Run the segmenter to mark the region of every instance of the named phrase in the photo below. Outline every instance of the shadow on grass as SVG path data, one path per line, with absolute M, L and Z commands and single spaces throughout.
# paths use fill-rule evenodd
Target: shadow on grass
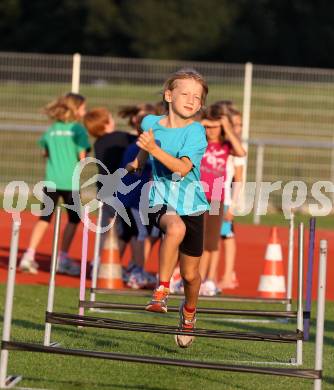
M 241 323 L 235 322 L 231 323 L 220 321 L 216 321 L 213 319 L 208 321 L 203 319 L 203 322 L 208 322 L 212 324 L 223 325 L 231 327 L 235 329 L 251 332 L 270 333 L 274 333 L 276 334 L 289 332 L 288 333 L 295 331 L 293 330 L 288 330 L 276 329 L 260 326 L 259 323 Z M 325 327 L 324 344 L 334 346 L 334 336 L 328 336 L 325 334 L 334 333 L 334 320 L 325 320 Z M 310 341 L 315 341 L 315 336 L 316 322 L 312 320 L 310 328 Z M 293 324 L 292 320 L 289 325 Z M 284 325 L 283 322 L 279 324 Z
M 67 385 L 75 386 L 79 388 L 88 388 L 89 385 L 93 389 L 98 389 L 102 388 L 111 389 L 115 390 L 116 389 L 153 390 L 171 390 L 167 387 L 163 387 L 149 386 L 145 384 L 144 385 L 138 384 L 133 385 L 127 384 L 122 385 L 122 384 L 111 383 L 109 382 L 107 383 L 87 381 L 84 382 L 80 381 L 50 380 L 50 381 L 43 379 L 26 376 L 22 379 L 32 381 L 35 383 L 41 382 L 44 383 L 49 383 L 51 387 L 54 384 L 58 384 L 57 388 L 62 385 L 64 386 Z

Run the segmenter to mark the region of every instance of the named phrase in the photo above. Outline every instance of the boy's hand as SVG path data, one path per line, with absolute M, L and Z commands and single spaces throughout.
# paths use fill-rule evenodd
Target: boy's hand
M 133 161 L 128 163 L 125 167 L 126 170 L 130 173 L 136 173 L 140 171 L 140 166 L 139 168 L 138 160 L 136 159 L 134 160 Z
M 137 146 L 146 151 L 150 153 L 157 147 L 157 144 L 155 142 L 153 131 L 152 129 L 148 129 L 150 130 L 147 132 L 142 133 L 138 138 L 137 143 L 136 141 Z

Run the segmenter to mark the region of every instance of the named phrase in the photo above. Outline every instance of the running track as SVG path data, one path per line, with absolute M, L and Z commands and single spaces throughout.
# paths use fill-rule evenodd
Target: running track
M 257 286 L 263 267 L 263 259 L 271 228 L 267 226 L 237 225 L 235 230 L 238 244 L 238 248 L 236 270 L 240 285 L 237 289 L 224 291 L 224 295 L 257 296 Z M 48 284 L 49 276 L 50 258 L 52 243 L 52 229 L 50 228 L 39 248 L 37 258 L 40 268 L 38 275 L 25 274 L 18 272 L 16 282 L 24 284 Z M 328 260 L 327 295 L 327 299 L 334 300 L 334 290 L 331 282 L 334 278 L 334 264 L 332 260 L 334 256 L 334 231 L 317 229 L 316 234 L 315 263 L 314 267 L 315 271 L 313 282 L 313 296 L 316 297 L 317 271 L 319 244 L 319 239 L 327 239 L 329 247 Z M 5 283 L 7 275 L 7 265 L 9 252 L 11 229 L 11 215 L 0 210 L 0 283 Z M 22 220 L 19 247 L 19 259 L 28 244 L 31 229 L 38 218 L 25 211 L 21 216 Z M 72 258 L 79 260 L 81 255 L 82 224 L 80 224 L 70 252 Z M 288 227 L 279 227 L 278 232 L 282 245 L 285 268 L 287 264 L 288 242 Z M 61 275 L 57 275 L 56 282 L 58 286 L 79 287 L 79 277 L 73 277 Z M 156 245 L 146 269 L 151 272 L 157 272 L 157 260 L 158 246 Z M 297 284 L 297 233 L 295 239 L 294 280 L 294 296 Z M 89 241 L 88 258 L 93 259 L 94 233 L 89 232 Z M 305 269 L 307 263 L 308 229 L 305 235 Z M 126 250 L 124 262 L 129 261 L 130 251 Z M 224 260 L 222 255 L 220 273 L 221 275 L 224 264 Z M 66 216 L 62 222 L 62 228 L 64 227 Z

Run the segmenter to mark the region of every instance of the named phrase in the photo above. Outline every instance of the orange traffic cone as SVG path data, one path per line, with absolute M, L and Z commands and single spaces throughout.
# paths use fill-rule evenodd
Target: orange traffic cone
M 284 274 L 282 254 L 282 250 L 280 242 L 278 238 L 277 228 L 273 226 L 271 234 L 270 240 L 266 250 L 265 256 L 265 260 L 264 271 L 260 278 L 258 289 L 261 297 L 266 298 L 284 298 L 286 289 L 285 288 L 285 278 Z
M 120 289 L 124 288 L 122 277 L 122 270 L 119 247 L 116 232 L 116 228 L 113 226 L 106 234 L 100 256 L 100 263 L 98 272 L 97 283 L 97 288 L 116 289 Z

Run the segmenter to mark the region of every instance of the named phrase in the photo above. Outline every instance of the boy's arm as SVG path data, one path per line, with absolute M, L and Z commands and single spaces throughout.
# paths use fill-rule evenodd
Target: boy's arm
M 183 177 L 187 175 L 192 169 L 193 165 L 189 158 L 187 157 L 176 158 L 166 152 L 158 146 L 155 142 L 153 132 L 151 128 L 149 131 L 141 134 L 138 139 L 137 144 L 143 151 L 150 154 L 164 165 L 171 171 L 174 173 L 179 173 Z
M 128 163 L 125 168 L 129 173 L 138 173 L 140 174 L 146 163 L 148 156 L 148 152 L 144 150 L 140 150 L 136 157 L 133 161 Z

